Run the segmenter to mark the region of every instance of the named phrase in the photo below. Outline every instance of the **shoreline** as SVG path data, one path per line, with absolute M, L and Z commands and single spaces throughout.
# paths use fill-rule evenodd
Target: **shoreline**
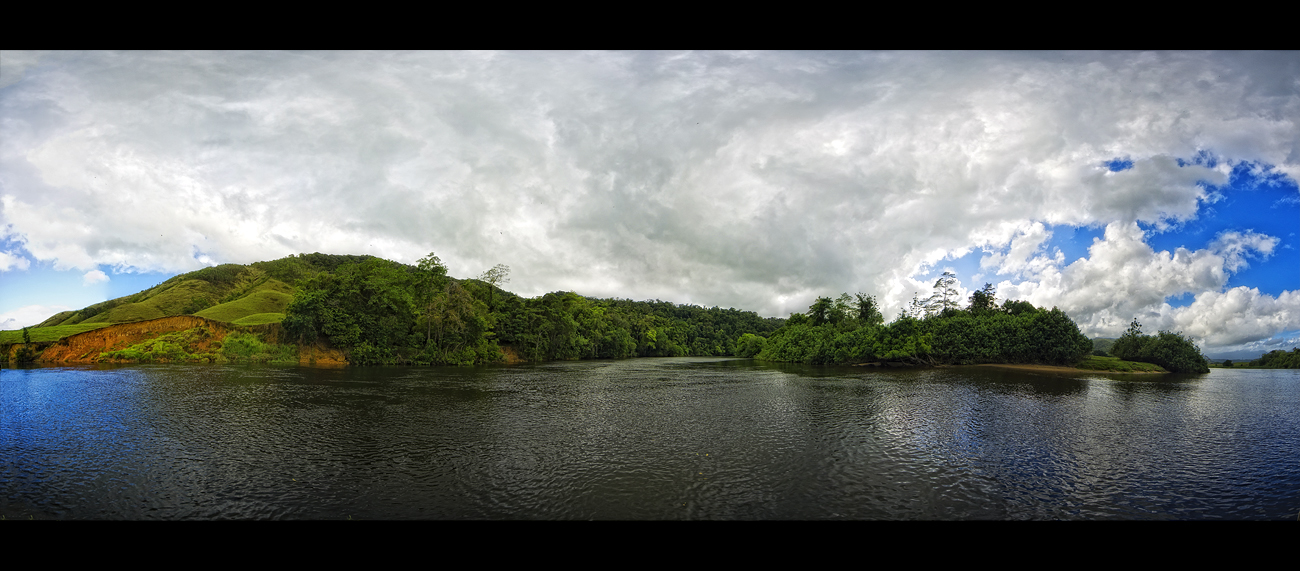
M 1168 372 L 1154 371 L 1122 371 L 1083 369 L 1072 367 L 1031 364 L 978 364 L 976 365 L 964 365 L 968 367 L 988 367 L 1012 369 L 1024 371 L 1043 372 L 1066 373 L 1103 373 L 1132 375 L 1169 374 Z

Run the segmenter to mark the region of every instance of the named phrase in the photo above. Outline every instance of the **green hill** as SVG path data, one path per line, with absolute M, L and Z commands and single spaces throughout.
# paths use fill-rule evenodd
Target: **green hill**
M 1118 338 L 1092 338 L 1093 349 L 1103 351 L 1108 353 Z
M 260 314 L 283 314 L 284 310 L 293 299 L 292 288 L 277 280 L 271 279 L 256 290 L 234 300 L 211 307 L 198 312 L 193 315 L 219 321 L 234 322 L 247 317 Z
M 292 299 L 296 285 L 323 272 L 330 272 L 343 265 L 364 262 L 372 256 L 332 255 L 313 253 L 245 265 L 227 264 L 206 268 L 176 276 L 154 287 L 141 292 L 92 305 L 80 310 L 60 312 L 32 328 L 33 332 L 39 330 L 42 338 L 52 335 L 59 337 L 112 324 L 127 323 L 179 315 L 194 315 L 215 320 L 248 325 L 279 322 Z
M 571 292 L 555 292 L 527 300 L 498 287 L 509 269 L 499 265 L 479 279 L 457 279 L 447 276 L 445 266 L 432 254 L 415 266 L 372 257 L 310 254 L 245 265 L 225 264 L 176 276 L 145 291 L 53 316 L 31 332 L 33 339 L 52 341 L 92 328 L 118 325 L 114 331 L 133 331 L 131 322 L 189 315 L 204 321 L 186 339 L 226 322 L 234 327 L 280 324 L 260 331 L 276 333 L 275 345 L 324 345 L 351 364 L 482 364 L 510 359 L 539 361 L 643 356 L 734 355 L 737 339 L 770 334 L 785 322 L 734 309 L 706 308 L 665 302 L 586 298 Z M 209 352 L 198 340 L 196 345 L 165 359 L 190 359 Z M 119 350 L 153 353 L 156 348 L 131 346 Z M 144 359 L 115 352 L 111 359 Z M 22 332 L 5 332 L 18 341 Z

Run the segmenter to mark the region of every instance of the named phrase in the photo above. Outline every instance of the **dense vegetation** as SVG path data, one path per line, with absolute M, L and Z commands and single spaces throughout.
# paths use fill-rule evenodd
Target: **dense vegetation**
M 438 258 L 431 254 L 413 267 L 374 258 L 357 263 L 344 264 L 300 282 L 299 292 L 286 309 L 282 324 L 287 340 L 304 344 L 324 339 L 348 352 L 350 361 L 361 364 L 478 364 L 504 360 L 502 346 L 511 347 L 523 358 L 534 361 L 642 356 L 735 355 L 737 341 L 747 334 L 767 334 L 781 326 L 782 319 L 764 319 L 749 311 L 677 305 L 668 302 L 586 298 L 570 292 L 556 292 L 528 300 L 498 287 L 508 280 L 508 268 L 499 265 L 476 279 L 452 280 Z
M 212 331 L 205 327 L 197 327 L 187 330 L 165 334 L 119 350 L 106 352 L 100 355 L 100 362 L 123 362 L 147 363 L 164 362 L 253 363 L 298 364 L 297 348 L 293 345 L 269 343 L 264 340 L 264 334 L 242 332 L 229 334 L 221 341 L 212 340 Z
M 1142 335 L 1140 322 L 1134 319 L 1127 331 L 1113 344 L 1109 352 L 1113 356 L 1124 360 L 1151 363 L 1161 366 L 1171 372 L 1188 373 L 1209 373 L 1208 360 L 1203 356 L 1199 348 L 1188 338 L 1179 333 L 1160 331 L 1156 336 Z
M 1064 313 L 1057 309 L 1045 310 L 1025 302 L 1008 300 L 998 307 L 994 303 L 994 291 L 991 284 L 971 295 L 966 309 L 958 309 L 953 275 L 947 273 L 935 284 L 935 293 L 924 302 L 914 299 L 911 307 L 892 323 L 884 324 L 873 297 L 860 293 L 855 296 L 844 294 L 837 299 L 819 298 L 805 314 L 793 314 L 785 326 L 767 339 L 757 358 L 766 360 L 818 364 L 888 361 L 916 364 L 1035 363 L 1062 365 L 1076 364 L 1093 350 L 1093 344 Z
M 1289 352 L 1278 350 L 1274 350 L 1263 355 L 1258 359 L 1253 360 L 1249 362 L 1249 367 L 1273 368 L 1300 369 L 1300 348 L 1294 348 Z
M 529 300 L 504 290 L 510 269 L 500 265 L 473 279 L 454 279 L 433 253 L 412 266 L 368 256 L 341 256 L 315 253 L 246 265 L 226 264 L 180 275 L 139 293 L 53 316 L 31 331 L 31 340 L 44 341 L 112 324 L 188 314 L 240 325 L 280 324 L 278 335 L 238 340 L 224 347 L 197 349 L 202 339 L 161 338 L 114 352 L 109 358 L 127 360 L 290 361 L 292 352 L 274 348 L 275 342 L 299 345 L 326 343 L 343 350 L 355 364 L 480 364 L 506 360 L 506 354 L 532 361 L 653 356 L 740 356 L 775 361 L 822 364 L 882 361 L 911 364 L 1035 363 L 1059 365 L 1078 364 L 1091 353 L 1156 364 L 1172 371 L 1202 371 L 1205 360 L 1187 338 L 1164 331 L 1152 338 L 1133 331 L 1104 348 L 1087 339 L 1062 311 L 1011 300 L 996 306 L 991 284 L 971 295 L 965 308 L 959 307 L 954 275 L 945 273 L 927 300 L 915 299 L 898 319 L 886 325 L 874 297 L 861 293 L 817 300 L 806 313 L 794 313 L 788 319 L 762 318 L 752 312 L 650 301 L 586 298 L 571 292 L 554 292 Z M 1115 366 L 1101 357 L 1093 367 Z
M 1073 367 L 1081 369 L 1111 372 L 1130 373 L 1164 373 L 1169 372 L 1158 365 L 1148 363 L 1122 360 L 1116 357 L 1108 356 L 1098 356 L 1094 354 L 1086 357 Z

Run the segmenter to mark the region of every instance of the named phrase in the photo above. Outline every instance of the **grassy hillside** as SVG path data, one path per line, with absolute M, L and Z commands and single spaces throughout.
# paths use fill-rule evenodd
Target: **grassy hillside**
M 260 314 L 283 314 L 284 310 L 293 299 L 292 288 L 272 278 L 253 291 L 232 301 L 214 306 L 195 313 L 194 315 L 220 321 L 231 322 L 237 322 L 241 319 Z
M 50 341 L 113 324 L 134 322 L 179 315 L 194 315 L 220 321 L 249 325 L 280 322 L 284 317 L 284 310 L 292 300 L 296 285 L 322 272 L 332 271 L 344 264 L 363 262 L 372 256 L 332 255 L 313 253 L 245 265 L 227 264 L 206 268 L 176 276 L 152 288 L 130 295 L 92 305 L 80 310 L 61 312 L 30 329 L 33 341 Z M 21 330 L 0 332 L 0 343 L 21 342 Z
M 233 322 L 238 325 L 243 325 L 248 326 L 282 322 L 285 317 L 285 313 L 260 313 L 238 319 Z
M 77 313 L 74 311 L 65 311 L 56 314 L 44 321 L 32 327 L 51 327 L 56 326 L 69 319 Z
M 108 326 L 108 323 L 92 323 L 86 324 L 55 326 L 38 326 L 29 328 L 30 337 L 32 342 L 45 342 L 54 341 L 72 335 Z M 22 330 L 10 330 L 8 331 L 0 331 L 0 345 L 5 345 L 23 342 Z

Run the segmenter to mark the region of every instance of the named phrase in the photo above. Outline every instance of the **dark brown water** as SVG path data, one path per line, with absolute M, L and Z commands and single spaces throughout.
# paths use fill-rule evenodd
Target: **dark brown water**
M 1221 370 L 1200 376 L 1064 376 L 969 368 L 876 372 L 859 369 L 768 365 L 745 360 L 683 358 L 564 363 L 516 367 L 331 369 L 170 365 L 105 368 L 43 368 L 0 371 L 0 517 L 12 519 L 512 519 L 1295 519 L 1300 508 L 1300 371 Z

